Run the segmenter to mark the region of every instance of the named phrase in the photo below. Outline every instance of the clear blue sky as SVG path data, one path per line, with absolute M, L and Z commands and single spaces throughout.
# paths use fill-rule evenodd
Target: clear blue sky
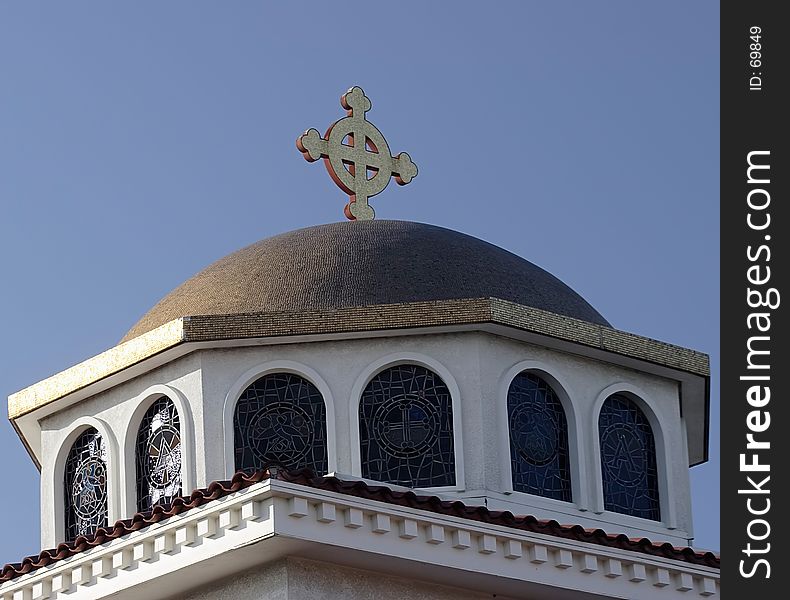
M 164 294 L 210 262 L 258 239 L 296 228 L 342 219 L 343 197 L 319 165 L 307 165 L 294 146 L 295 137 L 311 125 L 322 130 L 341 115 L 337 97 L 354 83 L 363 87 L 373 101 L 372 121 L 384 132 L 394 152 L 409 151 L 421 172 L 407 188 L 392 186 L 373 202 L 379 217 L 427 222 L 463 231 L 506 248 L 551 271 L 583 295 L 618 328 L 708 352 L 714 367 L 711 462 L 692 470 L 697 545 L 719 548 L 718 373 L 719 319 L 719 10 L 717 1 L 544 1 L 537 2 L 459 3 L 372 2 L 1 2 L 0 17 L 0 258 L 2 262 L 0 392 L 4 396 L 115 345 L 129 327 Z M 0 503 L 0 565 L 38 551 L 38 473 L 5 418 L 0 423 L 3 487 Z

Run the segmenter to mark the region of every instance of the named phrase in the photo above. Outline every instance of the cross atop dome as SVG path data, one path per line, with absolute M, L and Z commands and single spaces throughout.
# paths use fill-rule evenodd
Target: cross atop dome
M 385 190 L 392 175 L 399 185 L 407 185 L 417 174 L 418 170 L 407 153 L 403 152 L 393 157 L 385 139 L 379 130 L 366 119 L 366 112 L 371 109 L 371 102 L 360 87 L 354 86 L 341 97 L 341 105 L 348 111 L 348 115 L 330 125 L 323 139 L 315 128 L 309 129 L 297 139 L 296 145 L 309 163 L 323 158 L 328 172 L 337 185 L 350 196 L 344 210 L 346 217 L 351 220 L 373 220 L 375 212 L 368 202 L 370 198 Z

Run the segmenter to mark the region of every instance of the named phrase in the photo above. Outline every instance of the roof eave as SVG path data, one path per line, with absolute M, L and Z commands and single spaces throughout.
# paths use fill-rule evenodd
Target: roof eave
M 359 337 L 401 331 L 420 333 L 457 328 L 510 331 L 526 336 L 550 339 L 562 347 L 603 357 L 615 357 L 632 365 L 647 365 L 697 381 L 704 380 L 705 422 L 709 420 L 709 357 L 704 353 L 558 314 L 494 298 L 476 298 L 316 310 L 310 311 L 184 316 L 121 344 L 9 396 L 8 415 L 36 463 L 38 455 L 26 440 L 25 417 L 66 398 L 74 400 L 86 397 L 195 350 L 219 344 L 252 342 L 265 339 L 285 343 L 339 336 Z M 701 460 L 693 459 L 696 464 L 707 459 L 707 443 Z
M 0 569 L 0 594 L 29 596 L 33 586 L 48 586 L 57 591 L 79 591 L 102 581 L 118 598 L 138 596 L 148 583 L 159 585 L 159 593 L 173 585 L 183 589 L 185 572 L 189 569 L 191 585 L 204 585 L 230 574 L 289 554 L 326 560 L 326 548 L 333 548 L 331 561 L 359 567 L 372 556 L 383 556 L 408 568 L 416 563 L 436 564 L 435 576 L 470 577 L 469 587 L 480 590 L 496 584 L 501 595 L 514 591 L 500 586 L 549 586 L 538 597 L 551 597 L 557 586 L 579 590 L 579 598 L 618 589 L 617 597 L 652 597 L 648 578 L 621 577 L 631 565 L 639 565 L 637 572 L 656 578 L 689 583 L 688 589 L 717 589 L 721 562 L 717 555 L 626 536 L 488 510 L 485 506 L 470 506 L 441 499 L 333 477 L 316 477 L 305 471 L 237 473 L 232 480 L 214 483 L 167 506 L 117 522 L 114 526 Z M 155 567 L 164 553 L 171 557 L 164 573 Z M 223 561 L 222 569 L 200 569 L 207 561 Z M 135 577 L 115 577 L 121 569 L 137 573 Z M 300 542 L 281 548 L 274 540 Z M 394 565 L 379 563 L 375 569 L 385 571 Z M 563 578 L 556 578 L 556 567 L 563 569 Z M 488 557 L 481 563 L 480 553 Z M 659 597 L 676 597 L 671 593 Z

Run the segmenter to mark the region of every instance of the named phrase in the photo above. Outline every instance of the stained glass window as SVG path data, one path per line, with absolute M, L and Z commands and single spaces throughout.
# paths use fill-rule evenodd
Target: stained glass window
M 570 502 L 572 498 L 567 419 L 561 402 L 551 387 L 543 379 L 529 372 L 523 372 L 515 377 L 508 390 L 507 402 L 510 437 L 510 446 L 513 490 Z
M 328 472 L 326 426 L 326 409 L 322 395 L 314 385 L 298 375 L 287 373 L 277 373 L 264 376 L 254 382 L 244 391 L 237 403 L 234 416 L 235 470 L 254 471 L 274 465 L 290 469 L 309 468 L 321 476 Z
M 424 367 L 413 365 L 400 365 L 386 370 L 374 377 L 363 392 L 359 411 L 362 476 L 369 479 L 411 487 L 455 486 L 455 464 L 452 420 L 452 402 L 449 390 L 439 376 Z
M 107 526 L 107 454 L 105 442 L 96 429 L 90 428 L 82 432 L 72 446 L 66 460 L 64 482 L 64 499 L 66 538 L 71 541 L 82 535 L 92 535 L 98 528 Z
M 182 453 L 179 416 L 174 404 L 169 398 L 162 396 L 153 403 L 144 416 L 138 432 L 136 448 L 137 504 L 138 511 L 146 511 L 160 504 L 168 504 L 176 497 L 182 495 Z
M 599 430 L 604 502 L 606 510 L 658 521 L 660 517 L 657 464 L 653 432 L 647 418 L 636 404 L 625 396 L 616 394 L 608 398 L 603 404 L 599 419 Z

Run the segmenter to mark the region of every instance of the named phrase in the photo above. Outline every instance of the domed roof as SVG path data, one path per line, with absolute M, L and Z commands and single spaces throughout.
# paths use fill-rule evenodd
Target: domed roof
M 494 297 L 603 325 L 609 323 L 576 292 L 548 272 L 510 252 L 484 241 L 452 230 L 425 224 L 401 221 L 374 220 L 340 222 L 300 229 L 265 239 L 220 259 L 172 291 L 131 328 L 122 341 L 131 339 L 176 318 L 192 315 L 209 315 L 321 309 L 440 300 Z

